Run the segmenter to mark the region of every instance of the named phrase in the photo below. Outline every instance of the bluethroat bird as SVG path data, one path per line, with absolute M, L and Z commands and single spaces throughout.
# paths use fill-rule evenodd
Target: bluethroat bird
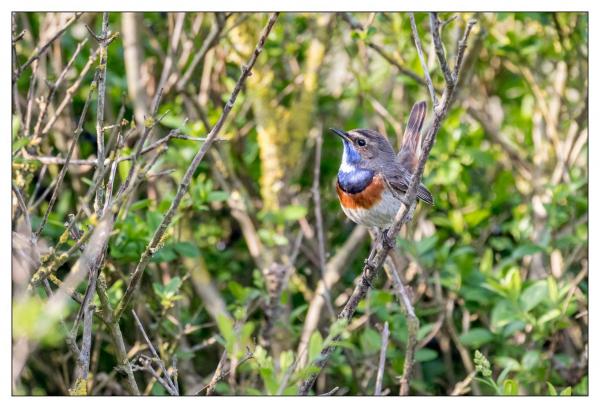
M 344 213 L 357 224 L 385 229 L 391 226 L 403 200 L 418 162 L 417 152 L 420 140 L 420 134 L 426 114 L 426 103 L 422 101 L 415 104 L 411 111 L 400 150 L 397 156 L 386 136 L 370 129 L 355 129 L 347 132 L 337 129 L 329 129 L 342 138 L 343 144 L 343 155 L 337 178 L 336 189 Z M 424 185 L 420 184 L 417 191 L 417 198 L 429 204 L 433 204 L 432 195 Z

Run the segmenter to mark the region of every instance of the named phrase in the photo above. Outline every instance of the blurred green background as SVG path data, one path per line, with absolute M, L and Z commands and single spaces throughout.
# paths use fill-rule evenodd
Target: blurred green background
M 410 286 L 420 326 L 411 395 L 482 394 L 587 394 L 588 273 L 588 16 L 584 13 L 459 13 L 444 26 L 442 38 L 451 63 L 468 19 L 478 20 L 470 38 L 457 94 L 431 153 L 423 180 L 434 196 L 435 206 L 419 205 L 412 223 L 399 236 L 398 249 L 404 281 Z M 209 381 L 225 348 L 235 372 L 216 385 L 217 395 L 296 393 L 298 382 L 310 369 L 287 374 L 296 359 L 313 361 L 330 331 L 330 314 L 322 301 L 316 329 L 306 331 L 307 312 L 321 278 L 313 197 L 315 143 L 323 137 L 320 185 L 327 267 L 338 268 L 328 287 L 336 313 L 349 298 L 371 240 L 343 215 L 336 198 L 335 182 L 342 146 L 327 128 L 373 128 L 387 135 L 397 148 L 412 104 L 429 98 L 412 37 L 407 13 L 282 13 L 218 140 L 199 168 L 160 250 L 153 256 L 133 303 L 166 363 L 176 357 L 181 392 L 194 392 Z M 178 127 L 189 136 L 204 137 L 216 121 L 266 21 L 267 14 L 155 13 L 132 14 L 110 13 L 110 28 L 120 35 L 108 48 L 105 124 L 115 124 L 121 106 L 130 125 L 141 127 L 156 91 L 167 56 L 175 60 L 159 106 L 160 125 L 151 133 L 152 142 Z M 390 336 L 383 386 L 387 393 L 397 396 L 407 336 L 406 321 L 382 272 L 315 386 L 318 394 L 340 386 L 337 395 L 372 395 L 384 321 L 390 324 Z M 128 278 L 175 194 L 179 182 L 201 142 L 173 139 L 152 173 L 118 215 L 102 270 L 114 305 L 123 294 Z M 19 394 L 67 394 L 73 380 L 73 360 L 58 321 L 48 331 L 38 329 L 46 295 L 40 288 L 25 290 L 29 278 L 17 278 L 13 269 L 13 341 L 30 345 L 12 392 Z M 57 176 L 61 167 L 50 163 L 41 179 L 42 157 L 65 156 L 97 65 L 95 61 L 48 133 L 33 146 L 13 103 L 13 181 L 26 199 L 36 201 Z M 47 80 L 55 80 L 83 38 L 88 39 L 57 93 L 51 113 L 76 81 L 97 46 L 84 24 L 100 32 L 102 14 L 85 13 L 40 59 L 35 76 L 29 68 L 16 83 L 17 104 L 24 113 L 32 79 L 34 96 L 47 96 Z M 71 165 L 38 245 L 67 249 L 74 241 L 59 242 L 68 214 L 76 212 L 93 176 L 93 166 Z M 100 395 L 126 393 L 107 327 L 94 318 L 91 394 Z M 52 13 L 19 13 L 15 15 L 16 32 L 27 31 L 15 48 L 19 65 L 71 15 Z M 416 21 L 434 84 L 441 88 L 444 82 L 431 43 L 428 15 L 417 12 Z M 95 101 L 94 97 L 73 158 L 95 158 Z M 132 358 L 142 340 L 129 313 L 120 322 Z M 166 392 L 148 373 L 135 373 L 141 392 L 159 396 Z M 30 213 L 34 231 L 48 205 L 49 194 Z M 270 287 L 269 272 L 284 269 L 282 288 Z M 333 261 L 349 239 L 357 238 L 340 266 Z M 266 311 L 275 301 L 279 312 L 271 327 Z M 297 356 L 303 333 L 310 338 L 305 355 Z M 72 301 L 63 315 L 71 322 L 78 306 Z M 57 271 L 58 278 L 68 274 L 75 257 Z M 127 175 L 128 163 L 119 165 L 117 184 Z M 248 347 L 255 357 L 236 367 Z M 41 106 L 34 102 L 32 128 Z M 137 139 L 136 135 L 123 149 L 126 154 Z M 455 14 L 441 13 L 440 19 L 451 19 Z M 190 69 L 196 55 L 203 57 Z M 214 44 L 207 43 L 216 30 Z

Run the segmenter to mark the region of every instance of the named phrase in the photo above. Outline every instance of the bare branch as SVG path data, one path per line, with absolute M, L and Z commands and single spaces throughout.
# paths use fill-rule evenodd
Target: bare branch
M 108 34 L 108 27 L 109 21 L 108 12 L 104 12 L 102 22 L 102 31 L 100 45 L 100 59 L 97 71 L 97 83 L 98 87 L 97 102 L 96 134 L 97 140 L 97 165 L 96 174 L 102 174 L 104 167 L 105 152 L 104 137 L 104 115 L 105 107 L 106 85 Z M 95 204 L 96 213 L 100 216 L 102 215 L 104 195 L 103 183 L 101 182 L 99 187 L 96 192 L 95 200 Z
M 216 43 L 225 25 L 226 20 L 229 16 L 222 15 L 222 13 L 215 13 L 215 18 L 216 24 L 212 25 L 209 33 L 207 37 L 203 42 L 201 49 L 196 53 L 192 61 L 183 75 L 181 79 L 177 82 L 176 89 L 179 91 L 183 90 L 185 86 L 190 79 L 196 67 L 205 57 L 207 53 Z
M 433 105 L 434 111 L 437 106 L 438 102 L 435 89 L 433 85 L 425 59 L 423 53 L 420 39 L 416 25 L 413 13 L 409 13 L 410 20 L 413 39 L 425 76 L 427 85 Z
M 210 382 L 207 387 L 206 390 L 206 395 L 212 395 L 212 394 L 217 383 L 219 379 L 222 374 L 224 365 L 226 361 L 227 356 L 227 352 L 225 351 L 224 351 L 214 372 Z
M 78 77 L 74 83 L 67 89 L 65 96 L 55 111 L 46 124 L 41 133 L 42 136 L 47 134 L 63 111 L 72 99 L 75 93 L 80 86 L 84 78 L 91 68 L 93 64 L 96 60 L 99 49 L 96 49 L 90 56 L 86 64 L 82 69 Z
M 442 44 L 440 28 L 441 30 L 441 23 L 436 13 L 432 12 L 430 15 L 430 27 L 432 35 L 435 50 L 446 84 L 453 87 L 455 85 L 455 81 L 447 62 L 443 42 Z M 456 56 L 462 59 L 461 54 Z M 414 17 L 410 22 L 414 21 Z
M 77 128 L 74 133 L 74 136 L 68 151 L 65 163 L 60 172 L 49 203 L 38 229 L 34 236 L 36 240 L 41 233 L 47 221 L 48 217 L 57 198 L 59 190 L 69 165 L 69 162 L 80 135 L 83 131 L 83 125 L 89 106 L 91 98 L 95 88 L 96 88 L 97 78 L 95 77 L 89 90 L 88 95 L 81 114 Z
M 407 320 L 408 332 L 408 338 L 406 346 L 406 351 L 404 361 L 403 373 L 400 379 L 400 395 L 408 395 L 410 380 L 412 373 L 417 343 L 417 336 L 419 328 L 419 321 L 416 315 L 408 292 L 401 280 L 398 272 L 394 263 L 390 257 L 388 257 L 388 262 L 395 294 L 399 301 L 403 312 Z
M 314 173 L 312 191 L 313 198 L 315 205 L 315 215 L 317 231 L 317 237 L 319 260 L 319 267 L 322 283 L 323 281 L 323 295 L 325 299 L 325 303 L 332 318 L 333 319 L 335 315 L 333 309 L 329 290 L 327 286 L 327 282 L 324 279 L 326 271 L 326 259 L 325 242 L 323 220 L 321 208 L 320 181 L 320 173 L 322 146 L 322 132 L 318 130 L 315 145 L 315 156 Z
M 178 395 L 177 389 L 173 381 L 170 377 L 167 371 L 161 358 L 152 344 L 145 331 L 142 324 L 134 310 L 131 310 L 135 321 L 138 328 L 142 334 L 151 352 L 155 358 L 155 360 L 164 374 L 165 380 L 168 386 L 166 390 L 169 390 L 172 395 Z
M 73 64 L 76 58 L 79 54 L 83 47 L 86 43 L 88 39 L 84 39 L 83 41 L 78 44 L 76 49 L 71 58 L 66 65 L 59 75 L 56 81 L 52 84 L 50 84 L 50 90 L 47 98 L 43 103 L 42 111 L 38 117 L 38 119 L 34 128 L 34 134 L 31 143 L 35 144 L 40 142 L 38 140 L 40 133 L 42 124 L 47 115 L 48 109 L 55 95 L 57 90 L 61 85 L 67 73 Z
M 279 13 L 273 13 L 270 18 L 260 37 L 257 45 L 247 65 L 243 66 L 241 74 L 228 101 L 224 107 L 221 115 L 217 122 L 208 134 L 207 139 L 193 159 L 184 176 L 174 199 L 155 232 L 151 241 L 142 255 L 133 273 L 129 282 L 125 293 L 117 307 L 116 315 L 117 322 L 127 306 L 134 292 L 151 257 L 156 251 L 160 242 L 170 223 L 184 195 L 187 191 L 193 175 L 208 150 L 216 139 L 235 102 L 243 84 L 250 74 L 253 67 L 264 46 L 266 39 L 278 17 Z
M 247 361 L 253 358 L 254 357 L 253 353 L 249 350 L 247 350 L 245 355 L 244 356 L 237 364 L 238 368 L 240 366 Z M 215 378 L 211 379 L 211 383 L 212 383 L 214 379 L 214 384 L 218 383 L 220 381 L 229 375 L 231 370 L 226 370 L 228 371 L 221 372 L 216 376 L 216 380 Z M 195 393 L 195 395 L 199 395 L 201 393 L 210 386 L 210 382 Z M 221 358 L 223 359 L 224 354 Z
M 13 81 L 16 81 L 20 76 L 22 72 L 26 69 L 44 53 L 52 43 L 62 35 L 75 21 L 79 19 L 83 13 L 79 12 L 80 13 L 74 13 L 71 19 L 66 22 L 46 43 L 41 46 L 37 47 L 31 57 L 21 66 L 13 74 Z
M 381 345 L 379 362 L 376 380 L 374 395 L 381 395 L 383 378 L 384 371 L 386 358 L 386 354 L 388 342 L 389 334 L 389 326 L 387 321 L 385 321 L 381 336 Z

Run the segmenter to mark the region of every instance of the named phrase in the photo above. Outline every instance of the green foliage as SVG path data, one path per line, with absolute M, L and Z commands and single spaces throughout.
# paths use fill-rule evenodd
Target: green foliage
M 319 183 L 327 262 L 337 255 L 354 228 L 340 209 L 334 184 L 341 157 L 340 141 L 327 134 L 326 128 L 372 128 L 385 133 L 396 148 L 413 102 L 427 100 L 429 121 L 433 115 L 427 89 L 382 57 L 371 45 L 377 45 L 403 68 L 423 76 L 406 13 L 349 13 L 367 29 L 354 31 L 338 13 L 322 26 L 316 13 L 282 13 L 248 81 L 268 72 L 272 74 L 265 86 L 275 95 L 264 110 L 294 117 L 307 80 L 306 62 L 316 41 L 326 49 L 316 72 L 316 95 L 306 103 L 311 112 L 310 132 L 292 135 L 301 139 L 301 152 L 290 160 L 288 183 L 272 186 L 281 202 L 266 210 L 261 190 L 262 161 L 271 160 L 257 124 L 260 113 L 250 82 L 245 83 L 219 137 L 197 169 L 172 221 L 146 269 L 131 301 L 167 367 L 176 358 L 181 391 L 210 381 L 224 349 L 228 355 L 227 366 L 253 355 L 215 386 L 216 395 L 295 395 L 300 382 L 318 371 L 315 365 L 324 346 L 338 346 L 321 375 L 328 389 L 315 388 L 313 392 L 327 392 L 336 385 L 344 395 L 372 395 L 381 342 L 380 328 L 387 320 L 390 331 L 383 385 L 397 395 L 399 377 L 403 375 L 409 331 L 404 312 L 382 272 L 352 321 L 331 325 L 328 307 L 321 308 L 318 328 L 308 335 L 304 351 L 298 349 L 309 309 L 321 277 L 313 192 L 315 132 L 323 131 Z M 405 269 L 400 271 L 409 288 L 420 325 L 410 394 L 446 395 L 476 367 L 476 380 L 468 386 L 485 395 L 588 395 L 587 359 L 588 245 L 587 45 L 588 18 L 585 13 L 461 13 L 443 29 L 442 38 L 452 67 L 455 45 L 470 17 L 478 21 L 470 40 L 459 87 L 427 162 L 423 183 L 432 191 L 436 206 L 418 205 L 413 221 L 396 241 Z M 267 15 L 233 14 L 216 46 L 203 58 L 182 90 L 174 85 L 163 94 L 157 116 L 135 124 L 136 101 L 129 93 L 122 35 L 108 47 L 106 126 L 111 126 L 123 104 L 126 132 L 144 125 L 154 125 L 146 146 L 175 129 L 190 137 L 205 137 L 218 118 L 247 58 L 244 37 L 258 35 Z M 192 159 L 204 141 L 173 139 L 131 197 L 119 207 L 102 268 L 113 309 L 124 296 L 133 272 L 175 196 Z M 72 386 L 73 363 L 58 316 L 44 320 L 47 295 L 15 277 L 13 295 L 29 294 L 27 303 L 13 298 L 13 336 L 35 343 L 14 394 L 66 394 Z M 29 201 L 44 165 L 35 156 L 66 156 L 72 128 L 83 108 L 96 65 L 91 67 L 55 126 L 35 145 L 24 135 L 25 121 L 12 111 L 13 182 Z M 80 203 L 93 181 L 94 166 L 70 166 L 37 246 L 67 250 L 75 240 L 60 240 L 69 214 L 93 211 L 91 203 Z M 140 17 L 141 87 L 149 102 L 154 96 L 175 25 L 174 13 L 145 13 Z M 55 78 L 82 39 L 89 39 L 58 92 L 51 115 L 89 59 L 93 41 L 80 21 L 41 59 L 35 101 L 48 97 L 44 80 Z M 111 334 L 104 322 L 94 317 L 94 362 L 91 389 L 100 394 L 125 388 Z M 216 24 L 214 15 L 185 14 L 182 41 L 174 52 L 178 72 L 184 72 Z M 327 287 L 336 315 L 351 294 L 370 247 L 366 239 L 342 266 L 338 281 Z M 52 27 L 50 13 L 20 13 L 17 32 L 27 28 L 27 35 L 16 44 L 17 59 L 22 65 L 34 51 L 44 27 Z M 93 97 L 74 159 L 96 158 L 96 102 Z M 429 15 L 414 14 L 435 86 L 443 87 L 443 77 L 430 50 Z M 140 338 L 129 312 L 119 321 L 126 346 L 139 346 Z M 135 372 L 141 389 L 153 395 L 167 395 L 163 387 L 146 372 Z M 35 202 L 57 177 L 62 166 L 48 165 Z M 16 93 L 26 102 L 32 74 L 30 68 L 16 81 Z M 285 282 L 279 297 L 264 272 L 285 270 Z M 30 214 L 34 231 L 48 209 L 49 193 Z M 264 341 L 272 301 L 277 303 L 280 319 L 272 325 L 270 342 Z M 131 160 L 117 165 L 115 193 L 129 174 Z M 133 154 L 139 136 L 134 131 L 119 154 L 123 157 Z M 55 274 L 64 280 L 80 255 L 78 250 Z M 79 306 L 70 299 L 61 315 L 70 324 Z M 110 31 L 122 31 L 123 15 L 110 12 Z M 98 31 L 102 15 L 88 13 L 85 23 Z M 113 142 L 112 127 L 106 129 L 107 145 Z M 92 223 L 84 217 L 79 229 L 87 230 Z M 36 104 L 30 128 L 34 128 L 39 110 Z M 84 294 L 85 281 L 74 289 Z M 304 236 L 296 249 L 298 231 Z

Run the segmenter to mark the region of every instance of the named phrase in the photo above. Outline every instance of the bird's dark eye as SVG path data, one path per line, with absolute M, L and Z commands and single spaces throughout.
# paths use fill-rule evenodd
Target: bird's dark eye
M 366 145 L 366 143 L 365 139 L 360 138 L 358 139 L 357 140 L 357 144 L 362 147 Z

